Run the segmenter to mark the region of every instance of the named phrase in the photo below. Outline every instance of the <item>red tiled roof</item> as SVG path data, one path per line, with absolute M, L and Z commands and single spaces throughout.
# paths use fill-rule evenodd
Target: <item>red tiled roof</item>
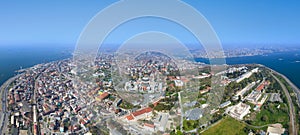
M 143 109 L 132 113 L 132 115 L 136 117 L 137 116 L 141 115 L 145 113 L 148 113 L 152 111 L 152 108 L 148 107 L 149 108 L 145 108 Z
M 109 93 L 105 92 L 98 97 L 102 100 L 109 96 Z
M 133 120 L 134 118 L 131 114 L 127 116 L 126 119 L 129 120 Z
M 258 86 L 256 90 L 259 91 L 263 90 L 265 85 L 264 84 L 260 84 L 262 85 Z
M 156 125 L 145 123 L 144 122 L 144 126 L 151 127 L 149 128 L 154 128 L 155 126 Z

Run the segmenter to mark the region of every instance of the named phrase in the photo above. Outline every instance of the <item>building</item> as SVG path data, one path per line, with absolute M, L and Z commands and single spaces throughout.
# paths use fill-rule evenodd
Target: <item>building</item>
M 175 86 L 180 87 L 182 87 L 184 85 L 183 81 L 179 80 L 174 80 L 175 84 Z
M 231 103 L 231 101 L 227 101 L 225 102 L 221 104 L 220 104 L 219 108 L 223 108 L 229 106 Z
M 206 89 L 200 90 L 200 93 L 203 94 L 209 92 L 211 89 L 211 87 L 207 87 Z
M 14 125 L 15 123 L 14 115 L 12 115 L 11 118 L 11 125 Z
M 92 135 L 92 133 L 90 132 L 88 132 L 83 135 Z
M 201 118 L 202 116 L 203 118 L 203 111 L 199 108 L 195 108 L 190 110 L 189 110 L 185 112 L 185 116 L 187 120 L 197 120 Z
M 95 98 L 97 101 L 101 101 L 108 97 L 109 95 L 109 93 L 107 92 L 105 92 Z
M 151 116 L 152 114 L 152 108 L 148 107 L 149 108 L 145 108 L 132 113 L 130 115 L 126 116 L 126 119 L 129 121 L 133 120 L 144 119 Z
M 241 102 L 236 105 L 228 108 L 227 108 L 226 112 L 232 117 L 237 119 L 242 120 L 244 116 L 246 116 L 249 112 L 250 114 L 250 107 L 251 109 L 250 105 L 245 104 Z
M 265 89 L 269 84 L 270 86 L 270 82 L 268 81 L 263 81 L 256 89 L 257 91 L 261 91 Z
M 170 115 L 166 113 L 162 113 L 162 115 L 161 113 L 157 119 L 156 118 L 154 124 L 157 128 L 159 131 L 165 132 L 166 127 L 168 120 L 169 116 Z
M 254 104 L 256 104 L 261 97 L 262 96 L 261 92 L 255 91 L 253 91 L 248 95 L 247 96 L 245 99 L 250 102 Z
M 270 96 L 269 101 L 272 102 L 278 102 L 282 103 L 283 102 L 280 96 L 280 93 L 270 93 Z
M 210 74 L 202 73 L 202 75 L 197 76 L 193 76 L 194 79 L 202 79 L 207 78 L 211 76 Z
M 254 82 L 251 83 L 246 86 L 246 87 L 241 90 L 237 91 L 235 96 L 237 97 L 242 96 L 248 91 L 255 86 L 256 83 Z
M 193 102 L 185 103 L 184 102 L 184 106 L 188 107 L 192 107 L 196 105 L 197 103 L 197 101 L 191 101 Z
M 236 82 L 239 83 L 245 79 L 251 77 L 253 73 L 257 73 L 258 72 L 258 68 L 256 68 L 251 71 L 244 74 L 237 79 Z
M 20 130 L 19 133 L 21 135 L 28 135 L 28 130 Z
M 154 132 L 155 130 L 155 125 L 147 123 L 144 123 L 144 127 L 143 128 L 148 131 Z
M 284 127 L 283 129 L 281 124 L 274 124 L 270 126 L 267 128 L 267 135 L 280 135 L 284 134 L 285 130 Z

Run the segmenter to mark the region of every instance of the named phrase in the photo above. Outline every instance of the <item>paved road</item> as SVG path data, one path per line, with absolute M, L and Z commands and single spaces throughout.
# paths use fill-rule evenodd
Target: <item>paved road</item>
M 39 74 L 41 73 L 37 74 L 37 76 L 36 76 L 34 81 L 35 81 L 34 85 L 33 96 L 33 102 L 34 104 L 32 110 L 33 108 L 33 125 L 35 125 L 37 128 L 35 131 L 33 126 L 33 133 L 35 135 L 37 135 L 39 131 L 39 130 L 38 126 L 39 128 L 38 119 L 37 121 L 38 117 L 38 111 L 37 113 L 38 104 L 36 99 L 38 90 L 38 84 L 37 79 L 38 81 L 41 74 Z
M 298 105 L 300 108 L 300 92 L 299 88 L 292 83 L 288 78 L 281 74 L 275 71 L 275 73 L 279 75 L 284 78 L 289 85 L 290 85 L 297 96 L 298 98 Z
M 181 111 L 181 115 L 180 126 L 180 130 L 183 131 L 183 115 L 184 115 L 182 102 L 181 99 L 181 92 L 178 92 L 178 97 Z
M 270 70 L 270 71 L 279 75 L 287 81 L 287 82 L 292 88 L 294 92 L 295 93 L 296 93 L 298 99 L 298 103 L 297 103 L 300 108 L 300 89 L 291 82 L 287 77 L 280 73 L 270 68 L 263 66 L 265 65 L 259 65 L 266 68 Z
M 1 96 L 2 104 L 2 109 L 0 113 L 1 119 L 0 128 L 0 132 L 1 134 L 5 134 L 8 123 L 8 119 L 9 113 L 7 111 L 7 94 L 9 90 L 8 89 L 9 85 L 20 76 L 23 74 L 19 74 L 19 75 L 13 77 L 8 80 L 2 85 L 0 89 L 2 93 L 2 98 Z
M 274 124 L 269 124 L 258 126 L 251 125 L 243 121 L 242 120 L 243 123 L 250 127 L 258 129 L 269 126 L 270 126 Z
M 297 131 L 299 130 L 297 129 L 296 128 L 295 119 L 296 119 L 295 115 L 295 111 L 291 97 L 285 85 L 272 73 L 271 74 L 281 86 L 288 100 L 289 109 L 290 123 L 290 127 L 292 131 L 289 132 L 293 135 L 298 135 Z

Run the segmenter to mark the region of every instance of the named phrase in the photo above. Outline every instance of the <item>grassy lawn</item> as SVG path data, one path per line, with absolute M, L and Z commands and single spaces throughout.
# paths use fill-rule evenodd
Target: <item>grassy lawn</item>
M 226 117 L 219 123 L 210 128 L 201 135 L 246 135 L 249 133 L 244 132 L 244 127 L 245 129 L 246 125 L 230 117 Z
M 260 126 L 268 124 L 280 123 L 284 125 L 284 127 L 286 127 L 289 120 L 288 112 L 287 107 L 283 104 L 281 102 L 280 106 L 281 105 L 279 109 L 277 108 L 278 104 L 270 103 L 269 104 L 267 107 L 268 108 L 264 108 L 259 112 L 257 113 L 256 118 L 250 123 L 253 125 Z

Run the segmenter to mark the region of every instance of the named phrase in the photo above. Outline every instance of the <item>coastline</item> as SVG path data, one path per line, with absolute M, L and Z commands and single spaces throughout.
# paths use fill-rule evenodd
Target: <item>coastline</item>
M 6 89 L 9 85 L 10 84 L 17 78 L 21 75 L 23 74 L 18 74 L 20 75 L 16 75 L 12 77 L 7 80 L 0 86 L 0 91 L 1 89 L 0 94 L 1 97 L 3 95 L 3 91 L 4 93 Z M 2 113 L 2 108 L 1 111 Z M 0 105 L 2 105 L 1 103 Z M 2 100 L 3 102 L 3 99 Z
M 262 64 L 255 64 L 253 65 L 258 65 L 258 66 L 266 68 L 271 71 L 279 75 L 286 80 L 288 84 L 292 87 L 294 91 L 297 95 L 299 102 L 299 106 L 300 104 L 300 89 L 287 77 L 281 73 L 269 67 Z M 0 85 L 1 90 L 3 86 L 4 85 L 8 82 L 12 80 L 10 79 L 16 78 L 16 77 L 21 75 L 22 73 L 15 75 L 11 77 L 6 80 L 1 84 Z M 14 71 L 16 72 L 23 72 L 35 66 L 36 66 L 35 64 L 34 66 L 25 68 L 26 69 L 19 70 Z M 249 65 L 247 64 L 230 64 L 233 65 Z M 57 60 L 49 62 L 50 63 L 57 61 L 61 61 L 60 60 Z M 39 63 L 41 64 L 36 64 L 38 65 L 42 64 L 46 64 L 44 63 Z M 67 59 L 63 59 L 61 60 L 65 60 Z M 251 64 L 250 62 L 249 64 Z M 2 94 L 2 91 L 1 92 Z
M 300 88 L 300 72 L 297 71 L 300 69 L 300 62 L 296 63 L 295 61 L 300 60 L 300 50 L 292 50 L 288 52 L 280 52 L 268 54 L 268 56 L 264 56 L 260 55 L 254 56 L 236 57 L 232 58 L 226 58 L 226 62 L 228 65 L 232 65 L 251 64 L 261 64 L 273 69 L 274 70 L 282 74 L 292 81 L 294 85 Z M 204 58 L 195 58 L 195 61 L 207 64 L 210 64 L 209 60 Z M 279 60 L 279 59 L 283 59 L 284 60 Z
M 298 100 L 297 104 L 300 108 L 300 90 L 288 77 L 281 73 L 265 65 L 261 64 L 251 64 L 253 65 L 257 65 L 257 66 L 265 68 L 278 75 L 282 77 L 291 87 L 293 91 L 297 96 L 297 100 Z M 37 65 L 35 65 L 31 67 L 30 67 L 20 70 L 15 71 L 15 72 L 22 71 L 20 74 L 15 75 L 4 81 L 4 83 L 0 84 L 1 91 L 0 96 L 2 96 L 3 92 L 3 90 L 2 90 L 4 86 L 6 86 L 9 81 L 10 83 L 8 84 L 12 83 L 10 82 L 16 79 L 14 78 L 16 78 L 22 74 L 22 72 L 23 72 L 35 66 Z M 250 65 L 248 64 L 229 64 L 232 65 Z M 60 61 L 60 60 L 57 60 L 53 61 L 48 63 L 51 63 L 56 61 Z M 41 63 L 41 64 L 45 64 L 46 63 Z M 40 64 L 36 64 L 39 65 L 40 65 Z M 65 60 L 64 58 L 63 60 Z
M 276 75 L 283 78 L 285 82 L 289 81 L 287 80 L 278 74 L 277 75 L 276 71 L 271 70 L 270 74 L 272 75 L 275 80 L 279 83 L 281 87 L 284 92 L 287 99 L 288 106 L 289 110 L 289 116 L 290 120 L 289 124 L 290 124 L 289 128 L 289 132 L 292 134 L 298 135 L 297 134 L 298 130 L 296 130 L 296 127 L 298 127 L 296 122 L 297 118 L 296 120 L 296 114 L 294 105 L 294 102 L 292 98 L 291 99 L 291 94 L 287 87 L 286 84 L 283 83 L 283 80 L 279 79 Z M 294 92 L 297 90 L 293 88 L 292 87 L 292 92 Z M 287 85 L 290 85 L 289 82 Z M 295 103 L 295 104 L 299 104 L 297 103 Z M 296 100 L 295 102 L 297 102 Z
M 17 75 L 16 75 L 10 78 L 3 83 L 0 87 L 0 97 L 2 98 L 1 101 L 0 105 L 1 105 L 0 117 L 2 122 L 1 121 L 0 128 L 0 133 L 6 132 L 6 126 L 8 121 L 7 104 L 7 98 L 8 86 L 17 78 L 23 74 L 19 74 Z
M 299 108 L 300 106 L 300 90 L 289 78 L 282 74 L 278 72 L 277 71 L 270 68 L 264 65 L 260 64 L 258 64 L 258 65 L 266 68 L 276 74 L 280 76 L 290 85 L 293 90 L 293 91 L 297 96 L 298 101 L 297 104 Z
M 1 133 L 6 132 L 6 126 L 8 121 L 7 104 L 7 96 L 9 85 L 16 79 L 24 73 L 22 73 L 12 77 L 5 81 L 6 82 L 1 85 L 1 95 L 0 95 L 2 98 L 1 112 L 1 116 L 0 117 L 2 122 L 0 126 L 0 131 Z M 268 71 L 272 71 L 269 73 L 278 75 L 281 77 L 288 83 L 287 85 L 291 87 L 293 92 L 297 94 L 297 97 L 296 104 L 299 106 L 300 102 L 300 91 L 298 87 L 284 75 L 264 65 L 260 64 L 235 64 L 230 66 L 239 65 L 251 65 L 259 67 L 262 69 L 266 69 Z M 295 103 L 291 102 L 291 98 L 289 102 L 290 105 L 294 105 Z M 285 91 L 286 95 L 290 95 L 290 93 Z M 29 68 L 28 69 L 24 69 L 25 72 L 27 70 L 31 68 Z M 45 64 L 44 62 L 43 64 Z M 38 65 L 40 65 L 39 63 Z M 281 82 L 283 82 L 282 80 Z M 294 114 L 293 116 L 295 116 Z M 295 119 L 294 117 L 293 119 Z M 293 129 L 295 129 L 294 127 Z M 291 106 L 290 107 L 291 109 Z
M 298 101 L 297 104 L 300 108 L 300 90 L 289 78 L 275 70 L 262 64 L 253 64 L 255 65 L 259 65 L 257 66 L 263 67 L 282 77 L 292 88 L 294 93 L 296 93 Z M 4 82 L 3 84 L 0 84 L 0 89 L 1 91 L 0 96 L 2 96 L 3 92 L 3 87 L 9 84 L 7 84 L 7 83 L 11 84 L 10 83 L 23 73 L 19 73 L 21 74 L 15 75 L 11 77 L 5 81 Z M 23 71 L 25 71 L 31 68 L 31 67 L 27 68 L 22 70 Z M 244 64 L 233 64 L 236 65 L 246 65 Z M 44 64 L 46 63 L 42 63 L 40 64 Z M 53 60 L 52 62 L 54 62 Z M 38 63 L 37 65 L 39 65 Z M 34 67 L 33 65 L 32 67 Z

